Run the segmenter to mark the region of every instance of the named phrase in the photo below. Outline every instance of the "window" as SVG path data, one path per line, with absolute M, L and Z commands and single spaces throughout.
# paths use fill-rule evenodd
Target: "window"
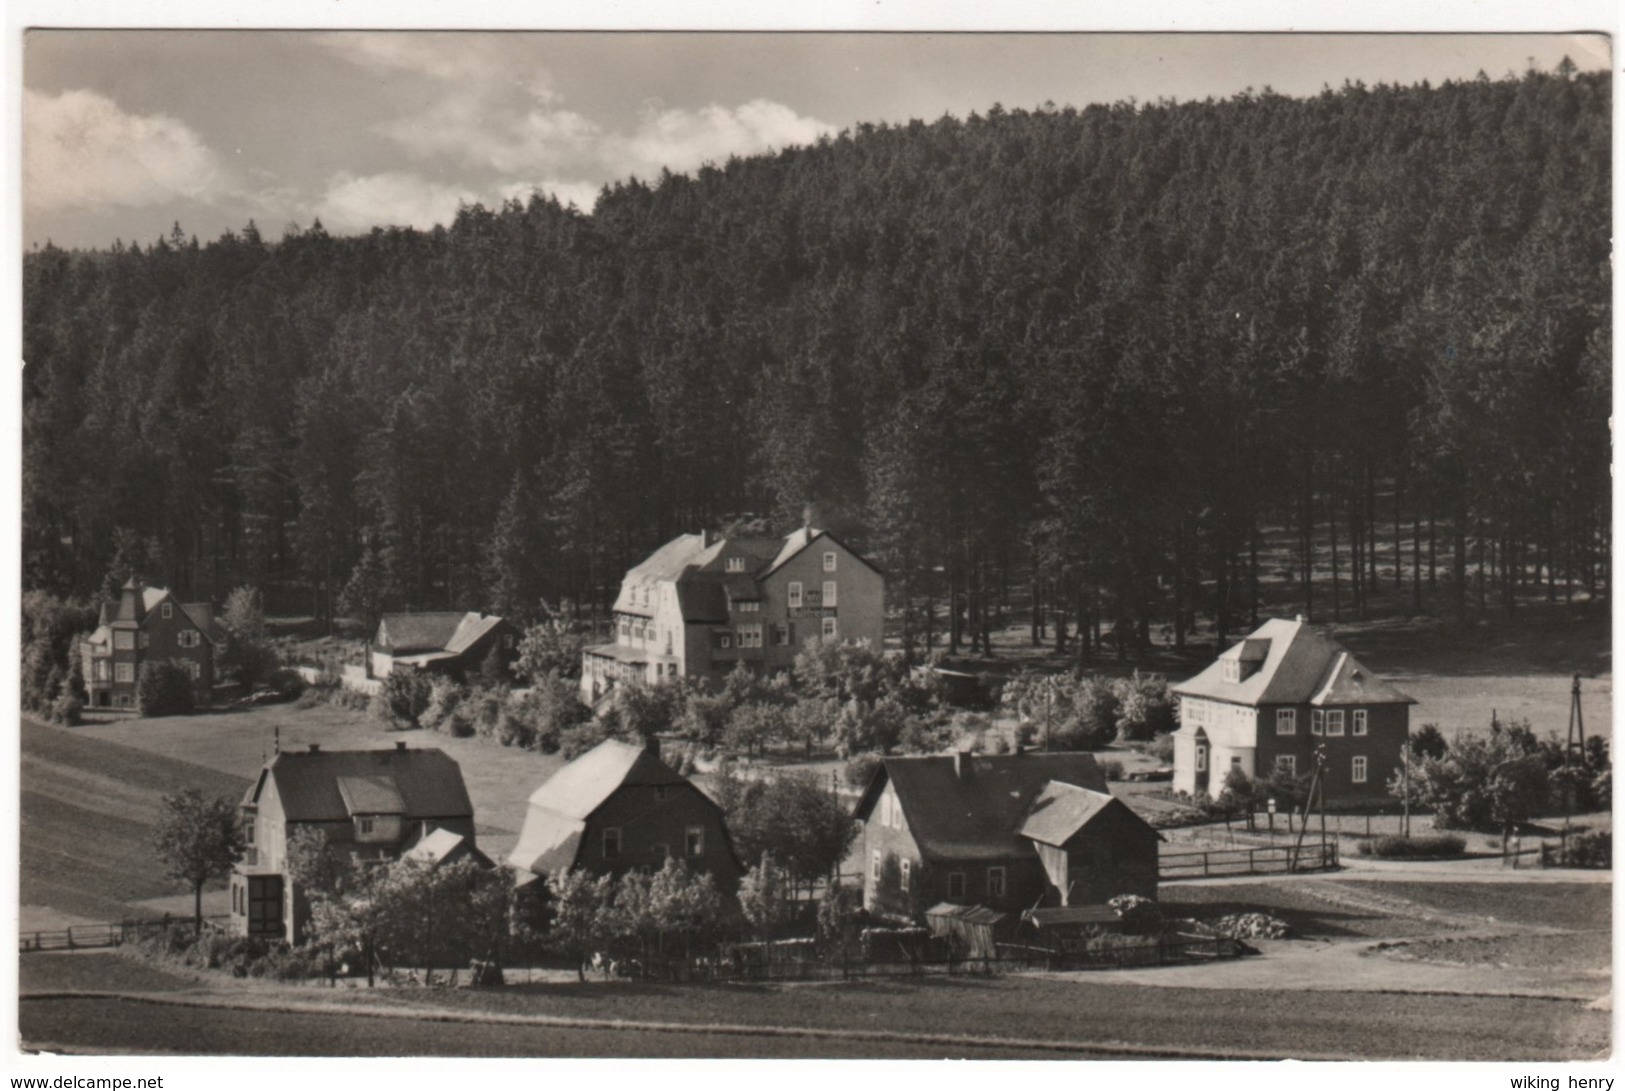
M 201 639 L 200 634 L 194 630 L 188 630 L 177 633 L 177 643 L 180 648 L 194 648 L 200 645 Z
M 1352 782 L 1358 784 L 1363 784 L 1367 782 L 1367 758 L 1363 756 L 1353 756 L 1352 761 Z
M 947 875 L 947 898 L 961 898 L 965 896 L 966 882 L 965 872 L 952 872 Z
M 161 605 L 161 617 L 167 620 L 173 618 L 173 604 L 167 602 Z
M 1325 712 L 1321 709 L 1313 709 L 1311 716 L 1311 734 L 1315 736 L 1322 736 L 1325 731 Z
M 987 873 L 987 892 L 989 897 L 1001 897 L 1005 896 L 1006 869 L 1002 867 L 989 867 Z
M 109 663 L 104 659 L 98 659 L 93 662 L 93 680 L 98 681 L 107 681 L 109 674 Z
M 373 834 L 374 830 L 374 819 L 370 817 L 363 817 L 358 819 L 359 833 L 364 836 Z
M 656 856 L 663 859 L 671 856 L 669 843 L 658 843 L 653 846 L 653 851 Z
M 1368 711 L 1364 709 L 1357 709 L 1352 711 L 1352 736 L 1364 736 L 1368 734 Z
M 624 640 L 630 640 L 631 628 L 630 624 L 626 622 L 621 622 L 619 629 L 620 636 Z
M 823 553 L 823 571 L 828 572 L 834 572 L 837 568 L 837 555 L 834 551 Z
M 243 828 L 244 842 L 246 846 L 253 846 L 255 843 L 255 835 L 257 827 L 257 823 L 254 819 L 250 818 L 245 820 Z
M 1326 736 L 1331 737 L 1340 737 L 1344 735 L 1344 710 L 1328 710 L 1326 717 Z
M 760 612 L 760 602 L 753 600 L 743 600 L 737 603 L 738 610 L 743 613 L 755 613 Z
M 201 673 L 201 665 L 195 660 L 186 660 L 182 662 L 182 666 L 188 675 L 194 682 L 200 679 Z
M 1207 770 L 1207 762 L 1208 752 L 1206 747 L 1199 745 L 1196 750 L 1196 772 L 1203 772 Z
M 701 857 L 704 853 L 704 830 L 702 826 L 695 825 L 687 827 L 685 841 L 686 854 L 690 857 Z
M 1296 728 L 1296 710 L 1289 708 L 1277 709 L 1276 720 L 1276 735 L 1294 735 Z
M 515 646 L 515 637 L 511 634 L 505 634 L 502 638 L 502 647 L 505 649 L 513 649 Z
M 649 605 L 650 597 L 649 587 L 645 586 L 642 589 L 642 605 L 647 606 Z
M 1283 773 L 1289 776 L 1296 776 L 1296 759 L 1295 755 L 1284 754 L 1277 755 L 1275 765 L 1277 772 Z
M 1240 769 L 1242 765 L 1242 758 L 1238 755 L 1233 755 L 1230 760 L 1231 768 L 1234 769 Z
M 788 606 L 792 609 L 797 609 L 802 606 L 803 594 L 803 586 L 801 582 L 797 581 L 791 581 L 788 586 Z
M 739 641 L 739 648 L 759 648 L 763 646 L 763 632 L 761 623 L 754 623 L 741 626 L 738 631 Z
M 835 607 L 837 604 L 837 585 L 836 581 L 824 581 L 822 585 L 822 605 L 826 607 Z
M 604 828 L 602 836 L 602 853 L 605 859 L 613 859 L 619 857 L 621 846 L 621 830 L 617 828 Z
M 822 620 L 822 638 L 827 641 L 836 639 L 838 635 L 838 630 L 837 619 L 833 617 L 824 617 Z
M 117 663 L 114 668 L 115 672 L 115 681 L 121 683 L 130 683 L 134 681 L 134 668 L 133 664 L 127 663 Z
M 910 892 L 911 863 L 908 859 L 903 859 L 900 865 L 900 890 L 904 893 Z
M 744 571 L 745 565 L 745 558 L 738 556 L 734 556 L 726 558 L 725 567 L 727 572 L 740 572 Z
M 794 642 L 795 627 L 793 622 L 788 622 L 781 628 L 777 629 L 778 637 L 778 643 L 782 646 L 791 646 Z
M 880 878 L 882 869 L 882 855 L 879 849 L 872 852 L 871 867 L 871 879 L 877 882 Z
M 114 634 L 114 646 L 115 650 L 133 650 L 135 647 L 135 635 L 132 631 L 126 630 L 117 630 Z
M 730 649 L 733 645 L 733 638 L 731 633 L 718 634 L 717 641 L 717 646 L 722 649 Z
M 1222 669 L 1223 681 L 1229 683 L 1236 683 L 1240 681 L 1240 667 L 1239 660 L 1223 660 L 1223 671 Z

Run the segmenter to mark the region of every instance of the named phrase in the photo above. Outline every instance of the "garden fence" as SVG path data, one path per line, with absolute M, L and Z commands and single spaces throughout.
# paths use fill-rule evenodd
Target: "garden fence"
M 116 947 L 148 936 L 160 934 L 174 927 L 180 927 L 190 932 L 193 921 L 189 918 L 163 918 L 158 919 L 87 923 L 59 930 L 33 930 L 20 932 L 20 952 L 57 951 Z M 205 928 L 216 927 L 225 917 L 211 917 L 204 920 Z
M 1241 849 L 1211 850 L 1162 854 L 1158 862 L 1158 880 L 1184 879 L 1331 870 L 1339 868 L 1338 845 L 1334 840 L 1323 844 L 1318 842 L 1297 846 L 1260 847 Z

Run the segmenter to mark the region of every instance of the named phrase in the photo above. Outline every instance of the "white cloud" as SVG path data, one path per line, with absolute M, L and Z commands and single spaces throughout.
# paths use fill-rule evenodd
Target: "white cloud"
M 607 153 L 608 165 L 621 171 L 646 174 L 664 167 L 676 172 L 688 172 L 707 162 L 721 163 L 731 156 L 743 156 L 815 142 L 819 136 L 836 132 L 835 127 L 813 118 L 800 116 L 787 106 L 759 98 L 732 110 L 715 104 L 697 110 L 671 109 L 646 112 L 633 136 L 613 142 Z
M 138 115 L 125 112 L 111 99 L 87 90 L 70 90 L 54 96 L 25 89 L 24 116 L 24 192 L 27 205 L 38 212 L 74 208 L 100 211 L 116 206 L 143 206 L 161 204 L 179 197 L 208 202 L 225 193 L 229 185 L 221 163 L 196 133 L 181 121 L 164 115 Z
M 473 191 L 463 187 L 444 185 L 409 173 L 391 172 L 358 177 L 347 172 L 340 172 L 332 177 L 314 212 L 335 234 L 365 232 L 375 226 L 408 226 L 424 229 L 452 222 L 461 204 L 473 204 L 481 198 Z
M 590 182 L 580 181 L 543 180 L 538 182 L 516 182 L 503 186 L 499 195 L 503 201 L 515 199 L 526 202 L 534 191 L 555 197 L 560 203 L 567 206 L 572 204 L 582 212 L 591 213 L 594 209 L 601 186 Z
M 442 32 L 342 32 L 315 35 L 314 41 L 360 66 L 383 72 L 395 71 L 416 73 L 464 88 L 514 89 L 537 101 L 553 101 L 552 75 L 540 65 L 525 62 L 514 54 L 515 47 L 524 48 L 518 40 L 501 35 Z

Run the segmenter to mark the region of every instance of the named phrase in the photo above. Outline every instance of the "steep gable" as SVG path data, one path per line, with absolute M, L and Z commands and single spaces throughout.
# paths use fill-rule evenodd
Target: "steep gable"
M 1340 671 L 1352 681 L 1355 671 L 1362 675 L 1358 698 L 1352 696 L 1349 703 L 1413 702 L 1409 698 L 1360 667 L 1339 643 L 1313 630 L 1301 620 L 1270 619 L 1248 637 L 1229 648 L 1199 674 L 1170 688 L 1178 695 L 1200 697 L 1249 706 L 1308 704 L 1317 699 Z M 1238 665 L 1244 667 L 1236 679 L 1226 674 Z M 1344 692 L 1357 692 L 1353 686 L 1345 685 Z M 1257 663 L 1256 670 L 1245 670 L 1249 663 Z

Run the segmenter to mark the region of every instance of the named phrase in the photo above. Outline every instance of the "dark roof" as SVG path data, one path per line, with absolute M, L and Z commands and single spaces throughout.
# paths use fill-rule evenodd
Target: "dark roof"
M 1095 791 L 1060 782 L 1052 782 L 1046 785 L 1032 805 L 1021 828 L 1021 836 L 1059 848 L 1104 813 L 1115 808 L 1120 809 L 1134 821 L 1149 828 L 1148 824 L 1128 806 L 1108 793 Z
M 204 602 L 179 604 L 181 610 L 187 617 L 208 639 L 218 642 L 227 640 L 229 635 L 222 623 L 215 615 L 211 604 Z
M 1062 927 L 1121 922 L 1120 916 L 1107 905 L 1079 905 L 1075 906 L 1038 908 L 1023 912 L 1023 918 L 1038 927 Z
M 687 781 L 646 748 L 608 739 L 558 770 L 531 795 L 521 835 L 508 860 L 517 867 L 539 873 L 563 870 L 573 867 L 587 818 L 621 787 L 629 785 L 690 785 Z
M 1340 644 L 1299 620 L 1271 619 L 1243 640 L 1230 647 L 1197 676 L 1171 687 L 1176 694 L 1204 697 L 1248 706 L 1337 703 L 1316 699 L 1341 673 L 1350 676 L 1357 671 L 1364 681 L 1356 701 L 1364 703 L 1415 703 L 1412 699 L 1362 668 Z M 1235 683 L 1224 680 L 1224 663 L 1237 660 L 1262 664 Z
M 726 623 L 729 618 L 729 608 L 723 580 L 711 574 L 694 575 L 690 574 L 679 580 L 676 585 L 681 616 L 686 623 Z
M 488 633 L 505 623 L 499 616 L 483 616 L 476 612 L 445 611 L 414 613 L 388 614 L 381 619 L 375 642 L 399 654 L 417 652 L 444 651 L 456 655 L 467 650 Z
M 922 853 L 942 859 L 1030 857 L 1033 848 L 1020 834 L 1031 806 L 1051 781 L 1108 793 L 1106 779 L 1091 754 L 1083 753 L 1026 753 L 1011 755 L 962 755 L 965 775 L 956 775 L 954 755 L 884 759 L 854 810 L 854 818 L 866 820 L 888 781 L 894 785 L 908 827 Z
M 292 751 L 276 754 L 264 769 L 274 782 L 287 821 L 347 821 L 353 816 L 341 789 L 341 781 L 390 782 L 401 803 L 398 812 L 408 819 L 472 817 L 474 811 L 458 764 L 440 749 L 394 749 L 331 751 Z M 263 774 L 244 802 L 257 804 L 267 778 Z
M 978 905 L 957 905 L 950 903 L 939 903 L 926 911 L 926 917 L 943 917 L 954 918 L 976 925 L 996 925 L 1006 920 L 1009 914 Z

